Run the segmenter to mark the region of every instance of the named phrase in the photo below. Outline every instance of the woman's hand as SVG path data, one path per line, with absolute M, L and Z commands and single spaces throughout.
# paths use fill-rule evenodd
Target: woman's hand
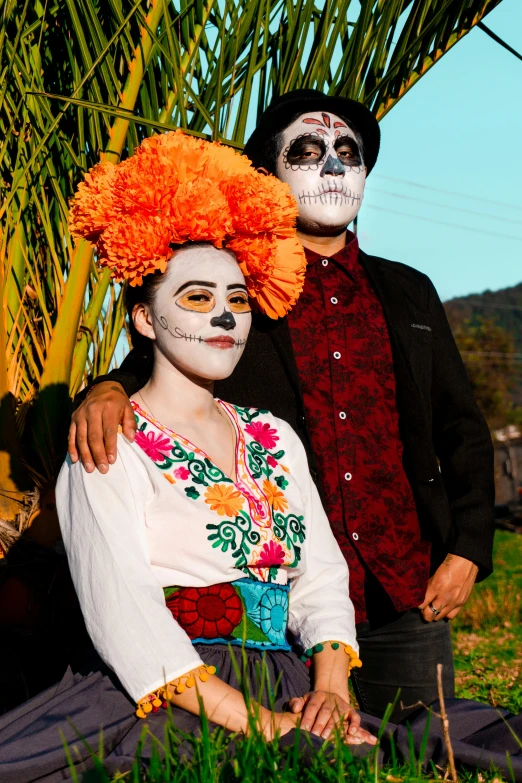
M 135 440 L 136 422 L 133 409 L 121 385 L 107 380 L 94 386 L 86 398 L 73 414 L 68 437 L 68 450 L 72 462 L 76 462 L 80 459 L 86 471 L 90 474 L 96 467 L 102 473 L 107 473 L 110 464 L 115 463 L 117 456 L 117 431 L 121 423 L 124 436 L 131 442 Z
M 295 715 L 301 714 L 300 726 L 302 730 L 308 731 L 327 740 L 336 726 L 342 726 L 345 733 L 345 743 L 350 744 L 360 744 L 367 743 L 374 746 L 378 739 L 360 726 L 360 717 L 356 710 L 349 704 L 348 700 L 333 692 L 317 690 L 307 693 L 301 697 L 295 697 L 289 703 L 290 710 Z

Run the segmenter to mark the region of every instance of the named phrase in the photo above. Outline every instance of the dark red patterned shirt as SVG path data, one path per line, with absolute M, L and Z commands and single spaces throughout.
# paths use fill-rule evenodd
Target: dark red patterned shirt
M 332 257 L 326 259 L 307 249 L 308 266 L 304 290 L 288 319 L 304 398 L 305 411 L 320 478 L 325 506 L 332 528 L 350 569 L 350 593 L 355 606 L 357 623 L 366 621 L 364 585 L 368 571 L 377 579 L 388 595 L 397 611 L 404 611 L 419 605 L 424 599 L 430 568 L 430 543 L 422 538 L 413 495 L 402 464 L 402 444 L 399 433 L 395 380 L 388 331 L 381 305 L 358 258 L 359 252 L 357 239 L 349 234 L 347 247 Z

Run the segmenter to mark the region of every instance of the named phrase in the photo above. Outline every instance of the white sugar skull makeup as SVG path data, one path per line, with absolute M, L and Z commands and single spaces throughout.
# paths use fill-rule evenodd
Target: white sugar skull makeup
M 341 233 L 354 220 L 362 204 L 366 174 L 361 152 L 355 134 L 339 116 L 325 112 L 311 112 L 300 115 L 283 133 L 283 146 L 277 162 L 276 174 L 279 179 L 289 184 L 299 208 L 298 227 L 322 234 Z
M 141 314 L 134 310 L 134 320 L 137 330 L 154 340 L 157 351 L 172 364 L 184 373 L 209 380 L 216 380 L 228 377 L 233 371 L 243 352 L 251 325 L 251 313 L 244 278 L 236 260 L 228 251 L 218 249 L 211 245 L 197 244 L 184 247 L 177 251 L 169 263 L 167 272 L 156 290 L 151 307 L 139 306 Z

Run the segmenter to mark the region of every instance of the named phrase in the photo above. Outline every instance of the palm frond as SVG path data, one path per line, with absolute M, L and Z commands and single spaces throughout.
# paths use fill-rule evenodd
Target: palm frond
M 0 333 L 0 396 L 14 398 L 15 429 L 30 447 L 38 474 L 51 481 L 62 454 L 67 400 L 94 375 L 108 370 L 124 326 L 123 291 L 97 269 L 88 243 L 73 243 L 67 229 L 67 205 L 85 171 L 102 159 L 117 161 L 129 154 L 148 135 L 181 126 L 191 134 L 218 139 L 239 149 L 274 95 L 296 88 L 315 88 L 361 100 L 381 119 L 442 56 L 493 9 L 499 0 L 295 0 L 24 0 L 5 0 L 0 23 L 0 142 L 2 318 Z M 0 489 L 7 481 L 0 465 Z

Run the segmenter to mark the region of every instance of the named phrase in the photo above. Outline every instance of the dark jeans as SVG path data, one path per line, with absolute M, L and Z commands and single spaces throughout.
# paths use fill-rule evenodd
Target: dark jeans
M 400 687 L 401 692 L 391 718 L 395 724 L 413 711 L 413 706 L 422 701 L 426 706 L 438 698 L 436 671 L 437 663 L 443 663 L 443 681 L 444 697 L 449 698 L 454 696 L 454 671 L 450 627 L 447 621 L 425 623 L 418 609 L 413 609 L 401 614 L 395 614 L 387 621 L 357 626 L 358 639 L 363 667 L 352 672 L 352 682 L 361 710 L 377 717 L 382 717 L 388 704 L 393 702 Z M 401 701 L 404 706 L 412 709 L 401 709 Z

